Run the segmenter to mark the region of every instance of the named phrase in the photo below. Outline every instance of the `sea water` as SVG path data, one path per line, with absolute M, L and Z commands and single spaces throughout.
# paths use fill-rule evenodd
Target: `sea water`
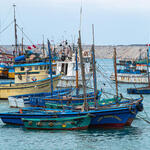
M 138 118 L 136 118 L 133 122 L 131 126 L 120 129 L 92 129 L 77 131 L 32 131 L 23 129 L 22 127 L 4 125 L 0 120 L 0 150 L 149 150 L 150 148 L 150 124 L 149 124 Z M 104 60 L 97 59 L 97 63 L 99 67 L 99 70 L 97 70 L 97 78 L 98 88 L 100 89 L 102 88 L 105 93 L 104 97 L 112 97 L 111 93 L 115 93 L 115 86 L 114 82 L 110 81 L 109 78 L 113 70 L 113 61 L 108 59 L 102 59 Z M 150 95 L 144 95 L 144 111 L 138 114 L 141 116 L 146 117 L 147 113 L 147 119 L 150 120 L 150 108 Z M 126 84 L 119 84 L 119 93 L 122 93 L 124 97 L 134 98 L 138 98 L 140 95 L 127 95 L 126 89 L 130 87 L 134 87 L 134 85 Z M 0 101 L 0 112 L 4 112 L 16 110 L 8 107 L 8 101 Z M 142 85 L 135 85 L 138 86 L 144 86 Z M 106 93 L 110 93 L 109 95 Z

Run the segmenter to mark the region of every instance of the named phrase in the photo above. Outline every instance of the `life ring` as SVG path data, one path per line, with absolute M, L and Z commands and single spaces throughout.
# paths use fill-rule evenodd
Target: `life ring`
M 137 110 L 139 111 L 143 111 L 144 108 L 142 104 L 140 103 L 139 102 L 136 106 Z
M 37 125 L 38 126 L 42 126 L 42 122 L 37 122 L 36 126 Z
M 20 74 L 18 74 L 18 77 L 21 81 L 22 79 L 22 75 Z
M 49 125 L 51 128 L 53 126 L 53 122 L 50 122 Z

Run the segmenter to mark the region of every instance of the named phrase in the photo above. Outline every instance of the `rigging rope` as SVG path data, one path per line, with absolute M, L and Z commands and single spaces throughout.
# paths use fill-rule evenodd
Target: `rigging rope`
M 22 31 L 22 30 L 17 24 L 18 29 L 22 32 L 23 32 L 24 36 L 28 39 L 31 44 L 34 45 L 34 44 L 27 35 L 26 35 L 24 31 Z
M 13 21 L 8 25 L 4 28 L 4 29 L 0 31 L 0 35 L 2 33 L 10 27 L 13 23 Z

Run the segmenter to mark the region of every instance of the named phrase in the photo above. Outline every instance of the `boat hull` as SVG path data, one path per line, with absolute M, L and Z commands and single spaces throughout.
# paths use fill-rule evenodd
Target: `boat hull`
M 109 128 L 116 127 L 123 127 L 126 125 L 132 125 L 130 124 L 133 123 L 128 121 L 135 118 L 137 113 L 138 113 L 138 110 L 136 105 L 132 106 L 132 108 L 126 107 L 117 108 L 119 107 L 114 108 L 110 108 L 98 110 L 96 112 L 95 110 L 80 112 L 82 111 L 76 112 L 69 111 L 65 112 L 56 111 L 55 113 L 51 113 L 50 111 L 44 112 L 38 112 L 32 113 L 34 112 L 20 113 L 1 113 L 0 116 L 3 122 L 7 124 L 23 125 L 22 118 L 51 118 L 55 117 L 59 118 L 66 117 L 73 117 L 85 115 L 90 114 L 92 117 L 91 124 L 90 122 L 90 127 L 111 127 Z
M 146 88 L 128 88 L 127 91 L 128 94 L 150 94 L 150 87 Z
M 90 117 L 86 115 L 86 116 L 75 117 L 61 118 L 42 119 L 26 119 L 28 118 L 22 119 L 24 124 L 25 128 L 29 129 L 33 129 L 48 130 L 76 130 L 87 129 L 90 123 L 91 119 L 91 117 Z
M 142 74 L 134 74 L 122 73 L 118 73 L 117 76 L 117 81 L 121 83 L 127 83 L 142 84 L 148 84 L 148 79 L 146 75 Z M 113 73 L 110 78 L 111 80 L 115 81 L 115 77 Z
M 8 96 L 12 96 L 19 95 L 34 93 L 49 92 L 50 92 L 51 89 L 50 84 L 50 79 L 48 78 L 46 79 L 45 79 L 38 81 L 26 83 L 16 84 L 4 84 L 0 86 L 0 99 L 8 99 Z M 54 89 L 56 88 L 58 81 L 60 78 L 60 76 L 55 76 L 53 79 L 53 85 Z

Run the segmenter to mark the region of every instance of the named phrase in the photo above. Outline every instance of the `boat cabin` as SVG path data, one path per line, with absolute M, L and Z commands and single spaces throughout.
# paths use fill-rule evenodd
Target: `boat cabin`
M 49 63 L 47 62 L 38 62 L 36 63 L 32 63 L 16 64 L 14 65 L 15 71 L 15 83 L 20 83 L 33 82 L 39 80 L 45 79 L 49 77 Z M 53 74 L 55 74 L 56 70 L 56 64 L 53 64 L 52 67 Z

